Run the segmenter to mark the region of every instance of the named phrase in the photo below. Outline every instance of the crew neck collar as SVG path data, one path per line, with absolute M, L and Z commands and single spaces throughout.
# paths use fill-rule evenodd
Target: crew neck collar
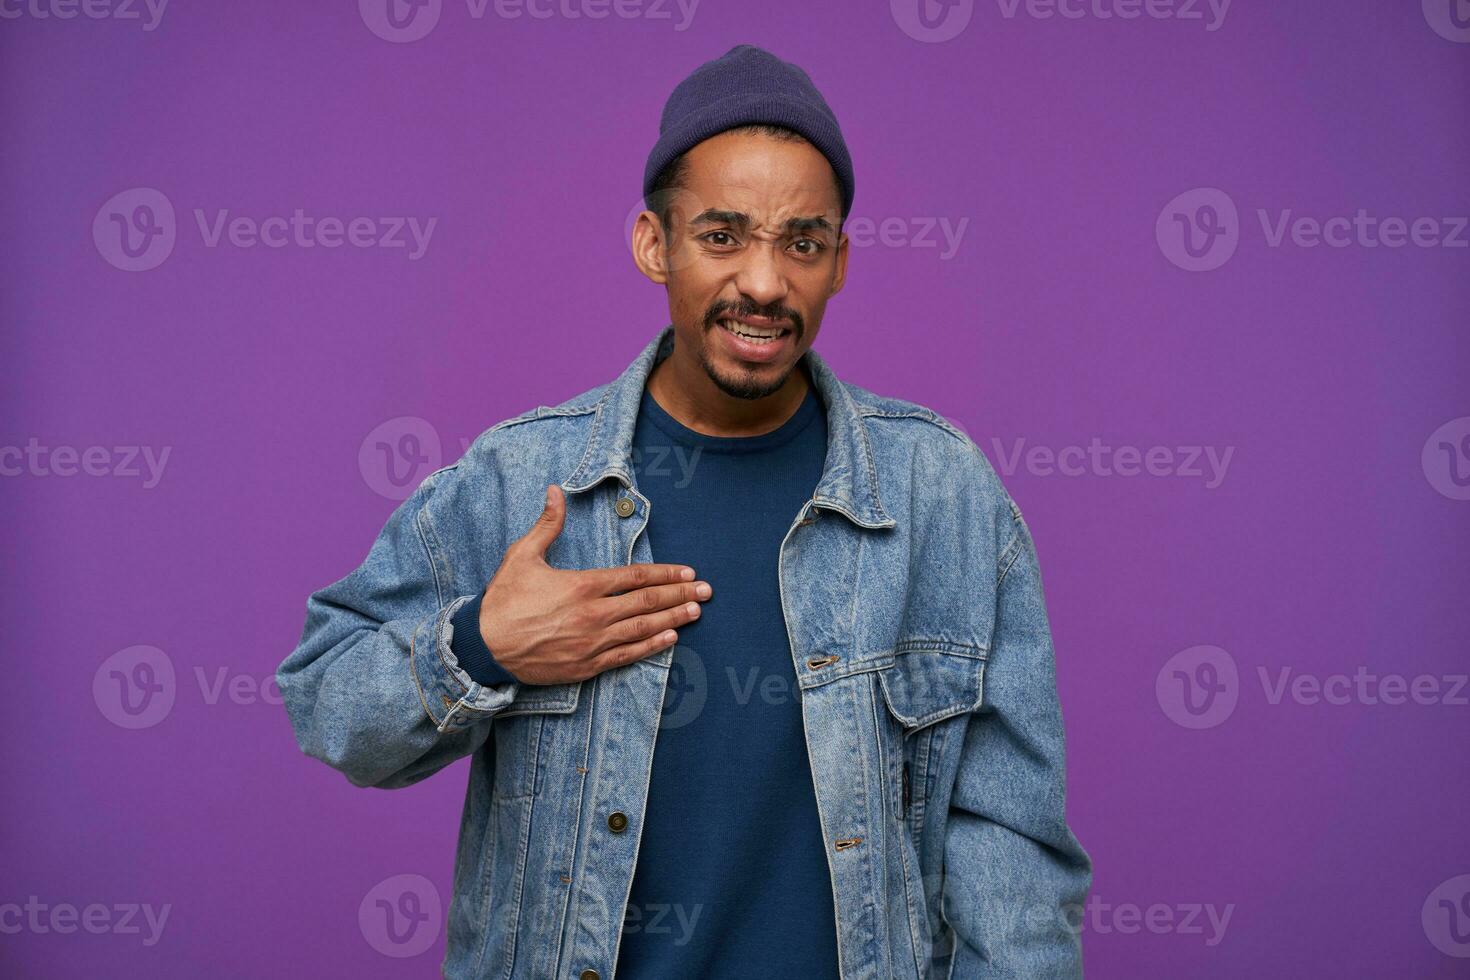
M 767 432 L 748 436 L 718 436 L 698 432 L 682 424 L 664 409 L 645 387 L 640 400 L 640 412 L 666 435 L 677 442 L 709 452 L 732 453 L 744 453 L 774 449 L 789 442 L 803 432 L 821 413 L 822 405 L 814 385 L 809 385 L 805 396 L 795 412 L 778 427 Z

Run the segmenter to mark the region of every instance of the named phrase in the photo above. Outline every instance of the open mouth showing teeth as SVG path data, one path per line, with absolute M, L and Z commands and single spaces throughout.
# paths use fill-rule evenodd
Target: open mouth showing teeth
M 772 342 L 781 338 L 790 333 L 790 328 L 761 329 L 733 320 L 726 319 L 718 321 L 720 326 L 747 341 L 759 345 Z

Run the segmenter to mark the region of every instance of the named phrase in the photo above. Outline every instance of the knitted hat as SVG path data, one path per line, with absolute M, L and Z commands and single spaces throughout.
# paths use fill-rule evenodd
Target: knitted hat
M 660 172 L 673 159 L 708 138 L 733 127 L 751 123 L 770 123 L 785 126 L 803 135 L 829 160 L 842 193 L 842 217 L 848 216 L 853 196 L 852 164 L 836 118 L 804 70 L 754 45 L 742 44 L 732 48 L 724 55 L 701 65 L 675 87 L 662 110 L 660 136 L 647 159 L 643 187 L 646 200 Z

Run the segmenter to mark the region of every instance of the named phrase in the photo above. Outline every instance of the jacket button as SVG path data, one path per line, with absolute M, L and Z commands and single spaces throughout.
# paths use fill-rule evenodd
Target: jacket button
M 607 823 L 610 829 L 616 833 L 621 833 L 626 829 L 628 821 L 626 815 L 620 811 L 615 811 L 608 816 Z
M 628 497 L 619 497 L 615 504 L 615 510 L 619 517 L 625 518 L 630 516 L 634 513 L 636 506 L 633 500 Z
M 599 973 L 593 969 L 586 969 L 580 973 L 580 980 L 600 980 Z

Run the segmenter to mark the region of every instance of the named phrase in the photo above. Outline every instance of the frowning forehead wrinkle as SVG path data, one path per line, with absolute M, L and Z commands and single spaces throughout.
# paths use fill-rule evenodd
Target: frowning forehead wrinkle
M 727 224 L 744 230 L 748 228 L 751 222 L 749 216 L 741 212 L 710 208 L 693 217 L 689 223 L 691 227 L 709 224 Z M 784 230 L 788 233 L 819 231 L 834 233 L 833 226 L 823 216 L 794 217 L 784 222 Z

